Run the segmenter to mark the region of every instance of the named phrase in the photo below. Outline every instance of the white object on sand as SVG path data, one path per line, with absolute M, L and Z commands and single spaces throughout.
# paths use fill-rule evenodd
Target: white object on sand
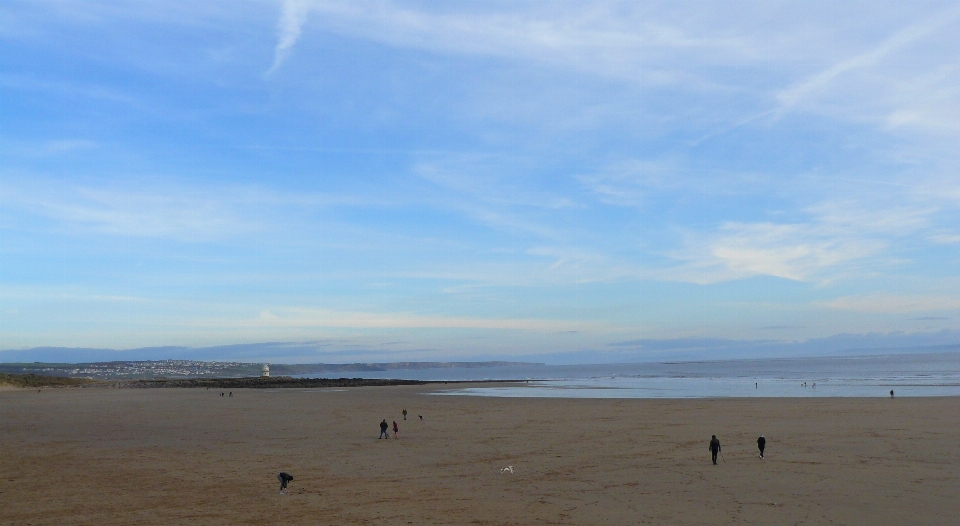
M 502 474 L 508 472 L 513 475 L 514 471 L 512 464 L 511 466 L 508 466 L 501 469 L 500 473 Z

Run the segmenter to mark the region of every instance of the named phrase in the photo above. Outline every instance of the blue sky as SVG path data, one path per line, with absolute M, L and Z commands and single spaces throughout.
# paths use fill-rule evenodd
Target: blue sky
M 676 341 L 810 344 L 838 337 L 880 345 L 960 343 L 960 9 L 955 2 L 382 2 L 244 1 L 214 2 L 13 0 L 0 9 L 0 350 L 52 346 L 124 349 L 151 346 L 203 347 L 293 341 L 292 352 L 242 356 L 283 361 L 423 360 L 575 354 L 585 360 L 614 352 L 639 359 Z M 718 358 L 733 354 L 728 344 L 710 352 Z

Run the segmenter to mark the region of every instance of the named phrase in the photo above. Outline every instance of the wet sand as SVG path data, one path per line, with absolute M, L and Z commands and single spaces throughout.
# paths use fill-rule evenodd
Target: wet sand
M 5 390 L 0 393 L 0 524 L 286 524 L 931 524 L 957 524 L 960 510 L 960 398 L 637 400 L 506 399 L 426 395 L 438 387 L 403 386 L 336 389 L 235 390 L 233 399 L 205 389 L 85 389 Z M 400 423 L 400 439 L 377 440 L 382 418 Z M 706 447 L 712 433 L 723 443 L 723 460 L 713 467 Z M 289 494 L 279 495 L 276 474 L 282 470 L 294 475 Z M 760 432 L 768 438 L 766 460 L 759 460 L 755 441 Z M 514 474 L 499 472 L 512 465 Z

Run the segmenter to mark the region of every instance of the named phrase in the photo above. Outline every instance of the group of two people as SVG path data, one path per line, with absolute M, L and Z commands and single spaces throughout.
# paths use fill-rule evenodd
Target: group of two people
M 388 430 L 389 426 L 384 418 L 380 424 L 380 439 L 385 438 L 389 438 Z M 399 429 L 396 421 L 393 421 L 393 425 L 394 439 L 398 438 Z
M 289 482 L 293 480 L 292 476 L 282 471 L 278 476 L 278 480 L 280 481 L 280 491 L 285 492 Z M 389 438 L 387 431 L 389 427 L 385 419 L 381 421 L 380 427 L 381 431 L 380 438 Z M 397 438 L 399 432 L 399 428 L 397 422 L 393 421 L 394 438 Z M 405 419 L 407 412 L 405 408 L 403 412 Z
M 713 464 L 717 465 L 717 457 L 721 450 L 721 445 L 719 439 L 713 434 L 709 446 L 709 450 L 711 451 Z M 766 441 L 763 435 L 760 435 L 757 441 L 758 448 L 760 453 L 759 457 L 763 460 Z

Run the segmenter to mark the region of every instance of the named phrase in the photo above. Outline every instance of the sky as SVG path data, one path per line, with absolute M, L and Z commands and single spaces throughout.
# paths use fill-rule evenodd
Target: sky
M 960 344 L 960 6 L 955 2 L 617 2 L 107 1 L 8 0 L 0 4 L 0 350 L 0 358 L 30 359 L 32 347 L 123 349 L 172 346 L 219 349 L 216 357 L 311 362 L 501 359 L 560 356 L 583 362 L 636 359 L 696 348 L 715 358 L 788 349 L 805 352 L 847 348 Z

